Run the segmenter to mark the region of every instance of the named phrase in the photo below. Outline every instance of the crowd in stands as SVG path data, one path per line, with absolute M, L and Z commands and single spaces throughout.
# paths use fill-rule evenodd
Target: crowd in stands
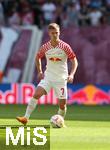
M 40 28 L 42 28 L 48 24 L 48 23 L 55 22 L 64 27 L 75 26 L 97 26 L 100 24 L 110 24 L 110 0 L 0 0 L 0 24 L 3 25 L 11 25 L 9 26 L 18 25 L 36 25 Z
M 23 66 L 26 56 L 28 56 L 27 52 L 27 48 L 29 41 L 28 41 L 31 37 L 31 32 L 29 32 L 27 28 L 21 31 L 19 27 L 20 25 L 25 26 L 35 25 L 40 29 L 44 29 L 49 23 L 54 22 L 58 23 L 63 29 L 62 33 L 61 38 L 73 47 L 78 58 L 79 65 L 76 77 L 75 83 L 84 83 L 89 84 L 87 83 L 102 84 L 110 84 L 110 66 L 108 62 L 110 61 L 109 53 L 110 41 L 110 26 L 109 28 L 110 22 L 110 0 L 0 0 L 0 26 L 9 26 L 13 27 L 17 29 L 15 33 L 19 35 L 20 37 L 14 48 L 16 49 L 10 49 L 11 57 L 7 59 L 2 58 L 6 55 L 1 54 L 1 62 L 5 64 L 4 61 L 8 62 L 8 67 L 4 65 L 4 69 L 0 70 L 0 75 L 2 79 L 3 73 L 8 77 L 13 73 L 13 67 L 15 72 L 23 74 Z M 0 28 L 0 43 L 2 40 L 2 44 L 3 50 L 0 46 L 1 53 L 5 53 L 3 49 L 7 50 L 7 48 L 3 48 L 3 39 L 5 33 L 9 38 L 7 30 L 3 27 L 4 28 Z M 44 30 L 42 41 L 43 43 L 46 42 L 48 37 L 47 30 Z M 10 41 L 7 37 L 6 43 Z M 9 48 L 8 44 L 5 44 L 4 45 Z M 13 28 L 9 29 L 14 32 Z M 34 81 L 36 81 L 36 73 Z M 5 74 L 9 72 L 9 75 Z M 76 38 L 71 38 L 71 36 L 74 37 Z M 20 77 L 21 79 L 21 74 Z

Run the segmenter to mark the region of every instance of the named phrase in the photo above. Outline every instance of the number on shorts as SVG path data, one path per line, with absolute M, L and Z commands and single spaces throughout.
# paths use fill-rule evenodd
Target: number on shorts
M 61 88 L 62 95 L 64 95 L 64 88 Z

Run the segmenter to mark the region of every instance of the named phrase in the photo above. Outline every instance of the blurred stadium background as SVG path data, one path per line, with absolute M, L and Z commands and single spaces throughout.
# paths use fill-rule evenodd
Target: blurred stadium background
M 2 118 L 0 122 L 6 124 L 5 119 L 14 118 L 21 112 L 23 114 L 24 112 L 22 108 L 26 108 L 25 104 L 27 104 L 34 92 L 36 86 L 38 82 L 37 77 L 37 73 L 35 65 L 35 56 L 41 44 L 45 43 L 48 39 L 47 28 L 48 23 L 53 22 L 58 23 L 61 27 L 61 39 L 70 44 L 75 52 L 78 59 L 79 65 L 77 72 L 75 76 L 74 83 L 68 86 L 68 112 L 66 119 L 73 121 L 73 125 L 67 121 L 67 124 L 74 127 L 70 132 L 76 131 L 77 124 L 78 123 L 74 121 L 80 121 L 81 128 L 83 126 L 83 122 L 81 125 L 81 121 L 91 121 L 91 126 L 95 126 L 93 122 L 98 121 L 99 125 L 110 127 L 109 120 L 110 122 L 110 118 L 108 115 L 110 112 L 109 108 L 110 104 L 110 58 L 109 54 L 110 44 L 110 0 L 15 0 L 0 0 L 0 105 L 1 114 L 0 112 L 0 118 Z M 34 113 L 32 116 L 33 119 L 45 119 L 49 120 L 50 116 L 56 112 L 56 106 L 52 106 L 58 104 L 58 101 L 55 97 L 53 90 L 46 96 L 44 96 L 39 100 L 38 104 L 48 105 L 46 106 L 52 114 L 48 114 L 48 110 L 46 115 L 44 106 L 39 106 L 41 109 L 40 114 L 39 111 L 37 116 L 34 111 Z M 110 149 L 110 142 L 106 143 L 107 148 Z M 45 57 L 42 65 L 45 70 Z M 82 145 L 81 150 L 88 149 Z M 104 136 L 101 141 L 97 141 L 100 143 L 103 143 Z M 102 145 L 102 150 L 106 150 L 104 148 L 105 145 Z M 103 124 L 104 121 L 108 121 L 106 125 Z M 108 138 L 110 140 L 109 136 L 105 135 L 106 139 Z M 79 150 L 80 148 L 75 144 L 76 148 Z M 110 134 L 110 129 L 106 131 Z M 70 69 L 70 64 L 68 61 L 68 65 Z M 82 140 L 84 137 L 81 134 Z M 96 148 L 92 146 L 91 144 L 92 149 Z M 15 105 L 17 104 L 23 104 L 21 105 Z M 13 114 L 11 111 L 13 108 Z M 78 134 L 75 132 L 76 136 Z M 90 136 L 92 133 L 90 131 Z M 83 132 L 83 129 L 80 130 Z M 96 149 L 98 148 L 97 144 Z M 100 145 L 99 149 L 101 149 Z
M 109 63 L 110 59 L 109 55 L 110 37 L 110 0 L 78 0 L 80 1 L 70 0 L 63 1 L 55 0 L 57 1 L 51 0 L 46 1 L 44 0 L 20 0 L 16 1 L 12 0 L 0 0 L 0 74 L 1 90 L 9 89 L 10 91 L 15 86 L 15 91 L 19 89 L 17 84 L 24 83 L 32 83 L 37 84 L 37 74 L 35 66 L 35 55 L 38 50 L 40 45 L 48 40 L 47 27 L 48 23 L 53 22 L 57 22 L 61 27 L 61 39 L 62 39 L 71 45 L 77 56 L 79 62 L 79 66 L 77 71 L 73 85 L 68 85 L 69 97 L 68 103 L 71 104 L 77 103 L 80 104 L 110 104 L 109 92 L 110 78 L 110 67 Z M 51 90 L 49 98 L 45 97 L 45 99 L 40 103 L 51 103 L 56 104 L 58 101 L 53 98 L 53 94 Z M 15 102 L 12 100 L 6 103 L 22 103 L 19 97 L 19 102 L 16 98 Z M 29 85 L 32 87 L 27 87 L 28 91 L 30 88 L 30 96 L 32 95 L 33 85 Z M 45 58 L 43 64 L 43 69 L 45 69 Z M 9 85 L 3 85 L 7 83 L 11 83 L 9 88 Z M 5 103 L 3 99 L 2 97 L 1 103 Z M 3 95 L 2 91 L 0 95 Z M 20 87 L 22 90 L 22 85 Z M 13 84 L 17 83 L 16 85 Z M 70 69 L 70 63 L 69 66 Z

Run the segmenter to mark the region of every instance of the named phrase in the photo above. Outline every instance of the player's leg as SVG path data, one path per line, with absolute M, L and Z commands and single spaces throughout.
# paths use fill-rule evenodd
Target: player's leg
M 53 87 L 57 98 L 58 98 L 59 102 L 59 107 L 58 114 L 59 114 L 64 117 L 65 117 L 67 108 L 66 104 L 67 102 L 67 84 L 65 83 L 58 83 L 53 85 L 55 86 Z
M 27 107 L 25 115 L 22 117 L 16 117 L 17 120 L 22 123 L 25 124 L 27 123 L 29 118 L 31 114 L 34 110 L 35 109 L 37 104 L 37 100 L 43 95 L 46 95 L 47 93 L 43 87 L 38 86 L 35 91 L 34 95 L 33 96 L 29 102 Z
M 26 110 L 25 116 L 28 120 L 30 116 L 33 111 L 36 107 L 38 99 L 41 99 L 39 98 L 43 95 L 46 95 L 47 93 L 43 87 L 39 86 L 36 88 L 36 89 L 34 94 L 32 98 L 29 102 Z
M 50 86 L 49 82 L 46 80 L 41 80 L 41 81 L 38 85 L 33 96 L 29 102 L 27 107 L 25 115 L 22 117 L 17 117 L 16 119 L 20 122 L 24 124 L 26 124 L 27 123 L 29 118 L 31 114 L 34 110 L 36 107 L 38 99 L 43 95 L 46 95 L 49 91 L 51 87 Z
M 62 116 L 63 116 L 63 119 L 65 117 L 67 109 L 67 105 L 66 104 L 67 100 L 65 99 L 59 99 L 59 107 L 58 114 Z

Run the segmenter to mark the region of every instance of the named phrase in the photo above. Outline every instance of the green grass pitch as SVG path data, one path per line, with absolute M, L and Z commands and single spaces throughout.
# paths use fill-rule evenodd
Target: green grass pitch
M 67 126 L 67 128 L 56 129 L 50 128 L 50 150 L 110 150 L 110 106 L 83 106 L 71 105 L 73 106 L 68 106 L 68 109 L 67 114 L 65 119 L 65 123 Z M 26 107 L 27 106 L 21 105 L 0 105 L 0 125 L 19 125 L 21 124 L 15 120 L 16 116 L 23 115 L 24 115 Z M 32 114 L 29 122 L 28 125 L 47 125 L 49 124 L 49 120 L 51 116 L 57 113 L 58 107 L 59 106 L 55 106 L 43 105 L 38 107 Z M 29 150 L 38 150 L 30 146 Z M 23 146 L 23 150 L 27 150 L 28 148 Z M 3 138 L 4 134 L 3 136 L 0 132 L 0 138 Z M 0 150 L 4 150 L 1 147 L 0 148 Z

